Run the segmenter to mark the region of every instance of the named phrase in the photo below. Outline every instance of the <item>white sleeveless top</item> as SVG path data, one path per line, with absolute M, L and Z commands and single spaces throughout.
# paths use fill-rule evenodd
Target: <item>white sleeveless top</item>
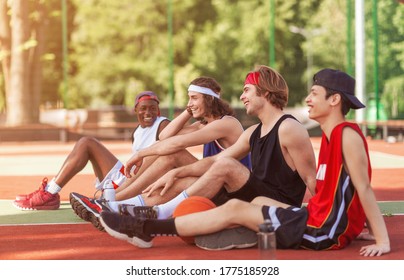
M 148 147 L 156 142 L 158 137 L 157 133 L 161 122 L 167 119 L 166 117 L 158 116 L 152 126 L 143 128 L 139 125 L 135 130 L 133 135 L 134 139 L 134 140 L 132 144 L 132 151 L 133 153 L 141 149 Z

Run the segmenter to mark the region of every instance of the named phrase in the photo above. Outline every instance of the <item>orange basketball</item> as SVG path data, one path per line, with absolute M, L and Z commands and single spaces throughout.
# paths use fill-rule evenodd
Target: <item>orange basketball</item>
M 216 205 L 209 199 L 205 197 L 197 196 L 192 196 L 182 201 L 176 208 L 173 213 L 173 217 L 176 217 L 198 212 L 209 210 L 216 207 Z M 181 237 L 181 239 L 185 242 L 189 244 L 194 244 L 194 237 Z

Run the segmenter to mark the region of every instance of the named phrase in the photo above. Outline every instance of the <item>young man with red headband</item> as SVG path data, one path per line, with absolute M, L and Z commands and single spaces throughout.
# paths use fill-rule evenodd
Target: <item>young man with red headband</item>
M 364 237 L 375 242 L 362 246 L 359 253 L 363 256 L 380 256 L 390 252 L 390 241 L 384 220 L 376 201 L 370 182 L 371 176 L 371 166 L 366 139 L 358 125 L 346 121 L 345 116 L 351 109 L 358 109 L 366 107 L 355 96 L 355 80 L 344 72 L 332 69 L 323 69 L 314 75 L 312 88 L 306 99 L 309 110 L 309 117 L 319 123 L 323 132 L 317 170 L 315 193 L 306 206 L 301 208 L 266 197 L 256 197 L 251 204 L 235 198 L 222 206 L 208 211 L 187 215 L 164 221 L 122 216 L 106 211 L 101 214 L 101 221 L 107 232 L 113 236 L 142 247 L 150 247 L 153 236 L 161 235 L 201 236 L 202 240 L 211 240 L 210 244 L 201 242 L 203 249 L 227 249 L 245 246 L 246 240 L 235 234 L 219 239 L 220 235 L 234 230 L 228 228 L 240 225 L 258 232 L 258 225 L 268 218 L 272 221 L 276 234 L 277 248 L 303 248 L 311 250 L 328 250 L 341 249 L 349 245 L 354 239 Z M 245 85 L 243 96 L 250 101 L 249 86 Z M 365 221 L 369 229 L 369 233 L 363 232 Z M 211 247 L 212 243 L 216 243 L 216 247 Z
M 111 184 L 117 187 L 123 184 L 126 179 L 123 171 L 124 167 L 122 163 L 99 141 L 93 137 L 82 137 L 76 144 L 71 152 L 65 161 L 57 175 L 49 182 L 47 178 L 43 178 L 40 188 L 32 193 L 25 195 L 18 195 L 13 203 L 16 207 L 22 210 L 55 210 L 59 208 L 60 204 L 60 198 L 59 193 L 68 182 L 90 162 L 97 177 L 96 189 L 102 191 L 106 186 Z M 171 122 L 165 117 L 160 116 L 159 100 L 156 94 L 150 91 L 145 91 L 136 96 L 134 109 L 139 123 L 132 135 L 132 152 L 134 153 L 155 143 L 159 138 L 160 132 Z
M 179 195 L 180 200 L 184 194 L 183 190 L 198 179 L 194 176 L 184 177 L 176 181 L 170 193 L 163 197 L 157 196 L 151 199 L 142 194 L 145 188 L 157 180 L 168 171 L 178 167 L 187 165 L 199 161 L 186 148 L 203 144 L 203 158 L 218 154 L 230 147 L 236 142 L 244 130 L 241 124 L 234 116 L 234 112 L 226 102 L 220 98 L 221 87 L 215 79 L 208 77 L 198 77 L 191 82 L 188 89 L 188 95 L 189 99 L 187 108 L 178 116 L 169 125 L 161 134 L 162 139 L 167 133 L 175 136 L 165 138 L 151 146 L 135 153 L 125 166 L 125 173 L 127 177 L 131 177 L 131 184 L 123 186 L 117 189 L 115 200 L 110 198 L 109 200 L 93 200 L 77 193 L 71 193 L 71 203 L 75 213 L 85 220 L 90 220 L 96 228 L 103 230 L 98 221 L 99 216 L 102 209 L 118 212 L 121 205 L 127 204 L 136 206 L 153 205 L 167 201 Z M 251 166 L 249 152 L 238 158 L 240 165 L 249 170 Z M 199 120 L 190 125 L 188 124 L 191 118 Z M 135 167 L 134 174 L 130 171 Z

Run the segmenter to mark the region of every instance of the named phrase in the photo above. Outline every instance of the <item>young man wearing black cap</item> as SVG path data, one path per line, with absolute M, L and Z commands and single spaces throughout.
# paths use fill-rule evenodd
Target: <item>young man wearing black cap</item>
M 72 151 L 68 156 L 57 175 L 49 182 L 47 178 L 43 179 L 38 190 L 26 195 L 18 195 L 13 204 L 18 208 L 22 210 L 55 210 L 59 208 L 60 204 L 60 198 L 59 193 L 68 182 L 90 162 L 97 177 L 96 189 L 103 190 L 106 186 L 111 184 L 116 187 L 123 184 L 126 178 L 123 171 L 124 165 L 98 140 L 93 137 L 86 137 L 81 138 L 75 145 Z M 165 117 L 160 116 L 159 100 L 156 94 L 150 91 L 145 91 L 136 96 L 134 110 L 139 124 L 135 129 L 132 136 L 132 153 L 149 146 L 158 141 L 160 132 L 171 122 Z
M 346 121 L 345 116 L 351 108 L 353 109 L 366 107 L 354 96 L 355 80 L 344 72 L 331 69 L 323 69 L 314 75 L 312 88 L 306 99 L 309 110 L 309 117 L 319 122 L 323 132 L 316 177 L 317 181 L 314 195 L 309 201 L 306 207 L 299 208 L 265 197 L 258 197 L 250 203 L 235 199 L 221 206 L 208 211 L 188 215 L 169 220 L 146 220 L 140 217 L 121 216 L 108 212 L 102 212 L 101 221 L 107 232 L 113 236 L 139 246 L 150 247 L 152 238 L 160 234 L 171 234 L 183 236 L 195 236 L 206 235 L 202 238 L 216 237 L 228 228 L 240 225 L 258 232 L 258 225 L 268 218 L 272 221 L 275 229 L 278 248 L 304 248 L 314 250 L 342 249 L 359 236 L 366 236 L 368 240 L 374 240 L 374 243 L 363 246 L 359 253 L 364 256 L 379 256 L 390 252 L 390 242 L 386 226 L 370 184 L 371 168 L 366 140 L 358 125 Z M 222 248 L 244 247 L 245 240 L 233 234 L 232 238 L 222 239 Z M 369 229 L 369 234 L 363 234 L 365 221 Z

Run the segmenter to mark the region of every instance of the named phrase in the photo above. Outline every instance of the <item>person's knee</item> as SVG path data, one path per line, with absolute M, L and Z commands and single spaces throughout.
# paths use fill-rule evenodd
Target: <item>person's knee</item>
M 223 208 L 226 213 L 231 214 L 235 214 L 237 217 L 237 212 L 241 210 L 247 203 L 247 202 L 237 199 L 232 199 L 223 204 Z
M 237 171 L 240 164 L 238 161 L 234 159 L 229 157 L 230 158 L 223 158 L 218 160 L 213 163 L 211 167 L 211 171 L 219 175 L 226 176 L 232 175 Z
M 251 202 L 251 203 L 261 205 L 263 205 L 268 202 L 269 198 L 261 196 L 254 198 Z
M 156 161 L 161 165 L 168 166 L 172 168 L 175 168 L 193 163 L 194 162 L 198 160 L 186 150 L 180 150 L 180 151 L 167 155 L 159 156 L 157 160 Z
M 169 155 L 165 155 L 159 156 L 155 162 L 161 166 L 165 166 L 167 165 L 171 166 L 176 164 L 177 160 L 175 154 L 171 154 Z
M 93 154 L 97 152 L 98 151 L 101 144 L 100 143 L 96 138 L 89 136 L 83 136 L 85 137 L 81 137 L 77 142 L 74 148 L 75 152 L 80 153 L 84 153 Z
M 97 141 L 94 137 L 88 136 L 84 136 L 82 137 L 78 140 L 77 144 L 83 146 L 90 146 L 95 144 L 93 143 L 98 143 L 98 139 Z

